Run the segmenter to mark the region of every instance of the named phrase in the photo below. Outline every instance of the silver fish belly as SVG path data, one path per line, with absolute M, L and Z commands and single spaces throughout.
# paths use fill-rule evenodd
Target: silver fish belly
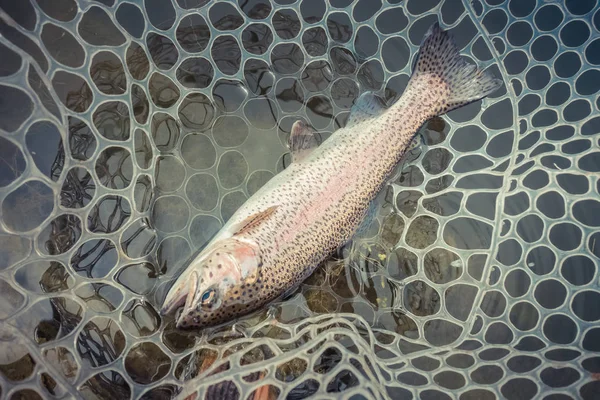
M 294 162 L 252 196 L 233 216 L 206 248 L 192 260 L 166 296 L 162 312 L 168 314 L 183 306 L 182 312 L 177 319 L 177 327 L 201 327 L 222 323 L 256 310 L 302 282 L 325 258 L 350 239 L 362 221 L 372 201 L 383 187 L 421 125 L 429 119 L 486 96 L 496 90 L 502 82 L 464 62 L 449 34 L 434 24 L 423 40 L 414 73 L 403 95 L 394 105 L 387 109 L 379 98 L 371 94 L 361 95 L 353 108 L 346 127 L 337 131 L 319 147 L 313 130 L 300 121 L 294 124 L 289 140 Z

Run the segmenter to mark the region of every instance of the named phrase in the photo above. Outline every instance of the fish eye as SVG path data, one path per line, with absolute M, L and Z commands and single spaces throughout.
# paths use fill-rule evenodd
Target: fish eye
M 208 305 L 212 303 L 214 301 L 215 297 L 215 290 L 213 289 L 209 289 L 203 293 L 201 297 L 201 304 L 204 305 Z

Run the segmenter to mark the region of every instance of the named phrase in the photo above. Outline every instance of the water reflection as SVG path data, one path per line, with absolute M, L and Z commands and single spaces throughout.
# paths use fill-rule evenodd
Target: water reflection
M 592 1 L 549 4 L 536 10 L 533 1 L 492 8 L 483 3 L 417 1 L 395 4 L 359 2 L 339 1 L 307 1 L 281 9 L 264 0 L 208 5 L 205 0 L 149 1 L 139 5 L 102 1 L 77 13 L 76 2 L 37 0 L 19 9 L 5 4 L 0 22 L 3 83 L 0 96 L 9 107 L 0 116 L 0 127 L 8 134 L 0 139 L 0 176 L 3 234 L 0 241 L 1 318 L 43 349 L 14 346 L 14 357 L 0 362 L 0 373 L 11 382 L 27 382 L 38 369 L 40 394 L 28 387 L 11 389 L 10 396 L 33 398 L 79 392 L 90 398 L 168 398 L 197 389 L 208 398 L 237 395 L 257 400 L 352 393 L 358 397 L 405 396 L 412 390 L 441 397 L 443 391 L 460 389 L 463 397 L 483 398 L 518 393 L 527 396 L 576 384 L 585 399 L 596 386 L 584 372 L 597 373 L 594 358 L 581 354 L 597 350 L 598 329 L 588 327 L 600 318 L 595 310 L 598 245 L 597 228 L 598 154 L 593 145 L 599 119 L 592 115 L 598 84 L 590 25 L 597 27 Z M 288 163 L 285 146 L 291 123 L 300 118 L 319 129 L 323 140 L 346 123 L 349 108 L 362 92 L 375 89 L 390 104 L 406 89 L 416 44 L 436 16 L 452 28 L 464 53 L 501 73 L 493 63 L 498 55 L 511 89 L 426 123 L 386 190 L 381 208 L 357 238 L 322 266 L 291 296 L 234 324 L 203 333 L 177 332 L 171 319 L 160 317 L 156 310 L 167 288 L 192 252 L 205 245 L 243 202 Z M 494 36 L 491 50 L 476 28 L 480 23 Z M 59 22 L 79 18 L 74 26 L 44 20 L 45 14 Z M 476 382 L 480 389 L 462 389 Z

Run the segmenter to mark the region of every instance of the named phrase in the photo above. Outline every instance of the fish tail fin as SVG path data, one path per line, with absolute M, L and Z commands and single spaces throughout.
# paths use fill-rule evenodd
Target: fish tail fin
M 490 72 L 481 70 L 474 65 L 470 64 L 460 56 L 460 51 L 450 33 L 442 29 L 436 21 L 427 32 L 421 44 L 418 57 L 411 80 L 414 88 L 421 93 L 427 93 L 433 106 L 435 115 L 440 115 L 485 97 L 489 95 L 501 87 L 503 81 L 494 77 Z

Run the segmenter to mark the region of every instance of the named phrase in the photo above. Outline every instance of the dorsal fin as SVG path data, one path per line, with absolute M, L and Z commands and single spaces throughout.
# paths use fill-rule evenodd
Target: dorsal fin
M 387 106 L 384 100 L 372 93 L 368 92 L 358 97 L 350 111 L 350 115 L 347 122 L 346 127 L 351 127 L 363 122 L 377 117 L 384 113 L 387 109 Z
M 312 128 L 299 119 L 293 125 L 290 134 L 288 145 L 290 149 L 292 157 L 292 162 L 299 162 L 310 154 L 313 150 L 319 146 L 320 142 L 317 132 Z
M 263 211 L 253 214 L 248 217 L 239 223 L 235 224 L 233 227 L 233 235 L 237 235 L 251 230 L 258 226 L 272 215 L 276 210 L 280 206 L 276 205 L 268 208 Z

